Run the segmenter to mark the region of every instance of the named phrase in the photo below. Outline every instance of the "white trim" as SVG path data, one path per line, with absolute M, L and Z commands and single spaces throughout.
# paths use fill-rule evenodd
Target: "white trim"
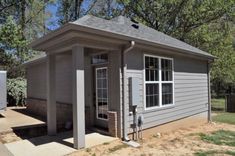
M 165 57 L 153 55 L 145 54 L 143 56 L 143 87 L 143 91 L 144 109 L 146 111 L 155 109 L 168 108 L 166 107 L 171 107 L 175 105 L 175 98 L 174 77 L 174 59 L 172 58 Z M 146 55 L 148 57 L 158 58 L 159 68 L 159 81 L 145 81 L 145 59 Z M 155 106 L 147 108 L 146 105 L 146 84 L 154 84 L 152 83 L 157 83 L 159 86 L 159 106 Z M 162 81 L 162 74 L 161 69 L 162 71 L 161 64 L 161 60 L 164 59 L 171 60 L 172 62 L 172 81 Z M 173 88 L 172 91 L 172 104 L 162 105 L 162 84 L 166 84 L 167 83 L 171 83 Z
M 162 79 L 161 81 L 162 77 L 161 67 L 162 69 L 161 64 L 161 58 L 158 58 L 159 62 L 158 60 L 159 64 L 159 106 L 157 107 L 162 107 Z M 146 106 L 146 109 L 150 109 L 153 107 L 147 108 Z
M 108 113 L 107 115 L 107 119 L 101 118 L 98 117 L 98 100 L 97 85 L 97 71 L 102 69 L 106 69 L 106 74 L 107 88 L 107 113 L 108 111 L 108 107 L 109 109 L 108 104 L 108 97 L 109 99 L 108 94 L 108 67 L 99 67 L 95 68 L 96 73 L 95 71 L 96 86 L 95 91 L 96 89 L 96 118 L 100 120 L 104 120 L 107 121 L 108 119 Z
M 7 73 L 7 71 L 0 71 L 0 73 Z

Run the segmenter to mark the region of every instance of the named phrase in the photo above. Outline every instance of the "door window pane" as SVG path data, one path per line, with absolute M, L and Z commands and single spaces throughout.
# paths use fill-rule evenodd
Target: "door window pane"
M 107 68 L 98 68 L 96 71 L 96 90 L 97 98 L 96 102 L 97 106 L 97 118 L 102 119 L 108 119 L 108 113 L 107 115 L 108 107 L 108 93 L 107 82 L 108 84 L 107 77 Z

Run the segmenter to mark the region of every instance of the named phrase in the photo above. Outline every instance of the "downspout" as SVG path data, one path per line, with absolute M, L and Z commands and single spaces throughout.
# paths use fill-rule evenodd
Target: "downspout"
M 128 137 L 127 126 L 126 121 L 127 121 L 126 117 L 128 113 L 126 107 L 127 103 L 126 102 L 126 96 L 125 92 L 127 91 L 127 86 L 126 73 L 126 69 L 127 67 L 125 61 L 125 53 L 126 53 L 133 49 L 135 45 L 135 41 L 131 41 L 129 47 L 123 50 L 122 49 L 121 55 L 122 73 L 122 128 L 123 140 L 125 141 L 129 141 L 130 139 Z
M 208 81 L 207 79 L 208 83 L 208 123 L 211 123 L 212 122 L 211 117 L 211 90 L 210 86 L 211 88 L 210 81 L 210 61 L 208 61 L 207 64 L 207 77 Z

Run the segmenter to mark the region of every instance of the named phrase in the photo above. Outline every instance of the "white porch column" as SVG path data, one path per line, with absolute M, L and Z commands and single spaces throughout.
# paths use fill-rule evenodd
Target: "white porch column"
M 56 135 L 56 62 L 55 55 L 47 55 L 47 127 L 48 135 Z
M 86 147 L 85 146 L 85 90 L 84 85 L 85 87 L 84 74 L 84 48 L 79 46 L 76 46 L 72 48 L 73 75 L 73 122 L 73 130 L 74 144 L 74 148 L 78 149 Z

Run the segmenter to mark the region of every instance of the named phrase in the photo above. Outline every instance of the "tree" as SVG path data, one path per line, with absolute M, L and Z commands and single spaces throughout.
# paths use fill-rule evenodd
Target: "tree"
M 27 49 L 27 47 L 28 41 L 23 38 L 22 37 L 22 33 L 21 26 L 17 25 L 14 21 L 12 16 L 10 16 L 7 20 L 5 24 L 0 27 L 0 48 L 2 52 L 1 57 L 2 61 L 0 62 L 3 67 L 4 65 L 4 69 L 9 71 L 8 76 L 11 77 L 16 77 L 20 75 L 22 76 L 23 74 L 22 70 L 18 68 L 16 69 L 18 66 L 29 58 L 30 58 L 30 53 L 24 53 L 26 52 L 21 50 L 23 49 Z
M 234 38 L 234 32 L 235 2 L 234 0 L 181 0 L 149 0 L 147 4 L 145 0 L 120 0 L 119 2 L 125 9 L 125 15 L 149 26 L 152 28 L 177 38 L 201 49 L 215 55 L 217 58 L 213 64 L 211 74 L 211 78 L 213 86 L 219 85 L 224 87 L 218 87 L 217 93 L 231 83 L 235 83 L 235 52 L 233 44 Z
M 48 14 L 45 10 L 46 6 L 53 1 L 51 0 L 38 1 L 34 0 L 1 0 L 0 3 L 0 62 L 0 66 L 1 70 L 7 70 L 8 78 L 7 84 L 8 94 L 8 102 L 12 104 L 13 101 L 16 105 L 20 104 L 24 104 L 24 100 L 26 96 L 26 81 L 24 78 L 25 74 L 24 70 L 21 65 L 26 61 L 33 57 L 37 52 L 30 49 L 27 46 L 32 40 L 41 36 L 47 32 L 47 28 L 45 24 L 46 19 L 48 18 Z
M 121 15 L 121 14 L 123 10 L 123 8 L 118 4 L 116 0 L 101 0 L 97 1 L 95 5 L 91 11 L 89 12 L 93 15 L 101 18 L 107 19 L 110 19 L 115 17 Z
M 37 0 L 2 0 L 0 3 L 0 49 L 2 58 L 1 59 L 6 61 L 1 61 L 1 66 L 4 66 L 4 70 L 8 70 L 8 77 L 24 77 L 24 72 L 20 65 L 21 64 L 26 61 L 33 57 L 37 52 L 31 50 L 26 46 L 33 40 L 41 36 L 46 32 L 45 21 L 48 17 L 47 13 L 45 11 L 45 6 L 48 4 L 53 2 L 53 0 L 35 1 Z
M 58 1 L 59 7 L 57 11 L 57 15 L 59 18 L 59 24 L 62 25 L 68 22 L 77 20 L 79 18 L 89 13 L 95 5 L 97 1 L 97 0 L 86 1 L 84 0 L 60 0 Z

